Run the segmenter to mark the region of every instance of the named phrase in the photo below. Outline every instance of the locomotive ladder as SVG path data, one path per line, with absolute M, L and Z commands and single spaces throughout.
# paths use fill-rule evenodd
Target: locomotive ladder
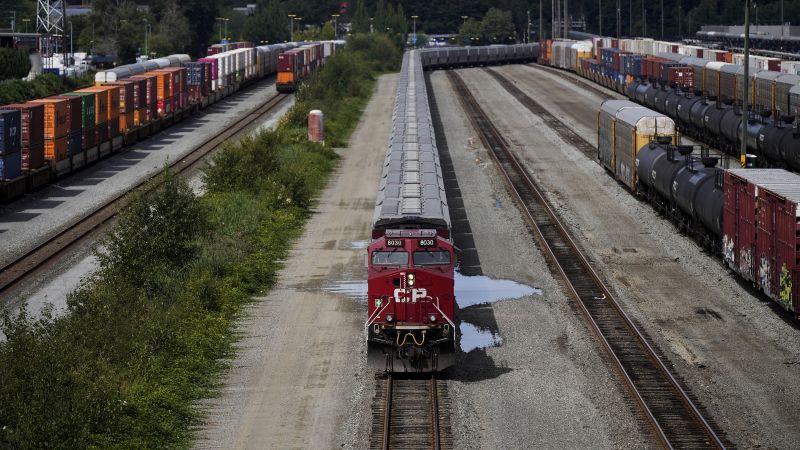
M 464 109 L 485 145 L 491 152 L 511 193 L 521 206 L 521 210 L 533 227 L 535 237 L 550 261 L 551 268 L 562 278 L 597 338 L 656 438 L 664 448 L 725 448 L 723 442 L 658 356 L 641 332 L 625 313 L 573 240 L 532 179 L 513 154 L 503 137 L 479 105 L 459 75 L 448 70 L 448 77 Z
M 376 397 L 373 404 L 373 413 L 372 436 L 370 448 L 386 450 L 391 449 L 432 449 L 436 450 L 452 448 L 452 442 L 444 414 L 448 407 L 448 398 L 439 386 L 435 375 L 427 375 L 422 378 L 411 376 L 399 377 L 390 373 L 378 376 L 376 388 Z

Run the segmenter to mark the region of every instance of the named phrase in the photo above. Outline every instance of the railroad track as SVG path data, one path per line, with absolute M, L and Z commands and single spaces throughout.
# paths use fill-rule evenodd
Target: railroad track
M 9 290 L 40 267 L 77 243 L 94 231 L 114 218 L 130 200 L 129 194 L 137 190 L 148 192 L 157 186 L 152 182 L 159 174 L 155 175 L 142 181 L 132 188 L 107 202 L 22 256 L 0 268 L 0 294 Z M 175 173 L 183 173 L 194 167 L 206 156 L 228 139 L 243 131 L 260 117 L 276 108 L 286 100 L 288 94 L 276 94 L 260 106 L 243 116 L 235 123 L 221 133 L 206 140 L 184 157 L 169 166 Z
M 391 374 L 382 374 L 377 377 L 376 396 L 373 402 L 373 413 L 372 436 L 370 448 L 383 450 L 394 449 L 426 449 L 443 450 L 452 448 L 452 439 L 446 413 L 449 409 L 449 400 L 446 395 L 445 390 L 441 388 L 435 375 L 430 375 L 424 378 L 410 377 L 399 378 Z
M 520 205 L 553 269 L 564 281 L 601 345 L 607 353 L 612 364 L 660 444 L 665 448 L 725 448 L 725 445 L 695 404 L 663 363 L 642 333 L 629 318 L 590 264 L 546 200 L 534 181 L 513 154 L 505 140 L 472 95 L 461 77 L 449 70 L 448 77 L 471 122 L 480 135 L 482 142 L 490 151 L 503 175 L 509 189 Z

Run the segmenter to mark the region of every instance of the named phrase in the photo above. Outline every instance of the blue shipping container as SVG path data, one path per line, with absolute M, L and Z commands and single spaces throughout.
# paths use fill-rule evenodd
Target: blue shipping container
M 0 179 L 5 180 L 10 180 L 19 177 L 22 173 L 21 168 L 22 164 L 21 151 L 16 153 L 6 154 L 0 155 Z
M 187 63 L 185 64 L 187 71 L 187 85 L 194 86 L 202 86 L 204 83 L 204 77 L 205 73 L 204 69 L 203 64 L 199 63 Z
M 19 110 L 0 110 L 0 154 L 11 154 L 20 152 L 21 148 L 21 114 Z
M 69 135 L 68 140 L 68 155 L 71 156 L 81 153 L 83 151 L 82 140 L 83 135 L 82 131 L 78 131 L 73 133 Z

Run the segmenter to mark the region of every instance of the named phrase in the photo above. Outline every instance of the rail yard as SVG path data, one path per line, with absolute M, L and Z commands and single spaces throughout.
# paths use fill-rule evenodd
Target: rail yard
M 800 286 L 797 223 L 800 183 L 797 168 L 800 75 L 769 74 L 781 61 L 759 56 L 749 93 L 754 114 L 741 113 L 742 75 L 730 52 L 671 43 L 583 36 L 579 39 L 504 45 L 405 49 L 398 73 L 377 72 L 348 140 L 335 148 L 321 138 L 307 152 L 335 152 L 335 167 L 316 192 L 276 176 L 260 182 L 279 191 L 254 197 L 253 203 L 284 206 L 309 193 L 300 227 L 285 235 L 248 229 L 264 247 L 280 237 L 282 250 L 270 255 L 273 274 L 255 289 L 231 320 L 234 335 L 207 393 L 191 402 L 198 415 L 187 432 L 195 448 L 379 448 L 384 449 L 581 448 L 795 448 L 800 437 L 795 419 L 800 412 Z M 95 117 L 74 130 L 103 141 L 42 158 L 39 167 L 22 167 L 34 160 L 32 104 L 0 111 L 4 125 L 24 128 L 27 137 L 17 144 L 4 135 L 3 145 L 19 146 L 20 168 L 2 182 L 0 308 L 14 317 L 24 305 L 36 316 L 77 314 L 85 305 L 69 295 L 96 272 L 110 241 L 105 238 L 129 204 L 160 189 L 159 174 L 168 166 L 200 199 L 214 179 L 209 170 L 235 142 L 292 119 L 297 105 L 316 109 L 299 113 L 308 123 L 308 137 L 277 131 L 288 167 L 312 135 L 312 120 L 329 120 L 302 93 L 351 42 L 332 40 L 260 46 L 238 43 L 209 48 L 207 57 L 191 61 L 186 55 L 100 72 L 82 99 L 118 118 L 127 114 L 122 102 L 142 104 L 139 123 L 112 126 Z M 215 217 L 236 237 L 237 216 L 225 217 L 225 210 Z M 284 210 L 277 209 L 259 219 L 280 224 Z M 57 97 L 37 104 L 75 105 L 81 102 Z M 740 169 L 738 148 L 747 148 L 750 167 Z M 117 129 L 102 138 L 94 126 Z M 201 295 L 212 289 L 196 279 Z M 224 201 L 247 203 L 232 195 Z

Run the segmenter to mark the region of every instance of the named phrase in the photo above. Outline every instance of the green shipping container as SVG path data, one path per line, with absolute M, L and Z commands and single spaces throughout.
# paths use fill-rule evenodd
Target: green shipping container
M 92 128 L 95 126 L 96 116 L 96 94 L 88 92 L 70 92 L 62 95 L 66 96 L 73 96 L 82 97 L 82 128 Z

